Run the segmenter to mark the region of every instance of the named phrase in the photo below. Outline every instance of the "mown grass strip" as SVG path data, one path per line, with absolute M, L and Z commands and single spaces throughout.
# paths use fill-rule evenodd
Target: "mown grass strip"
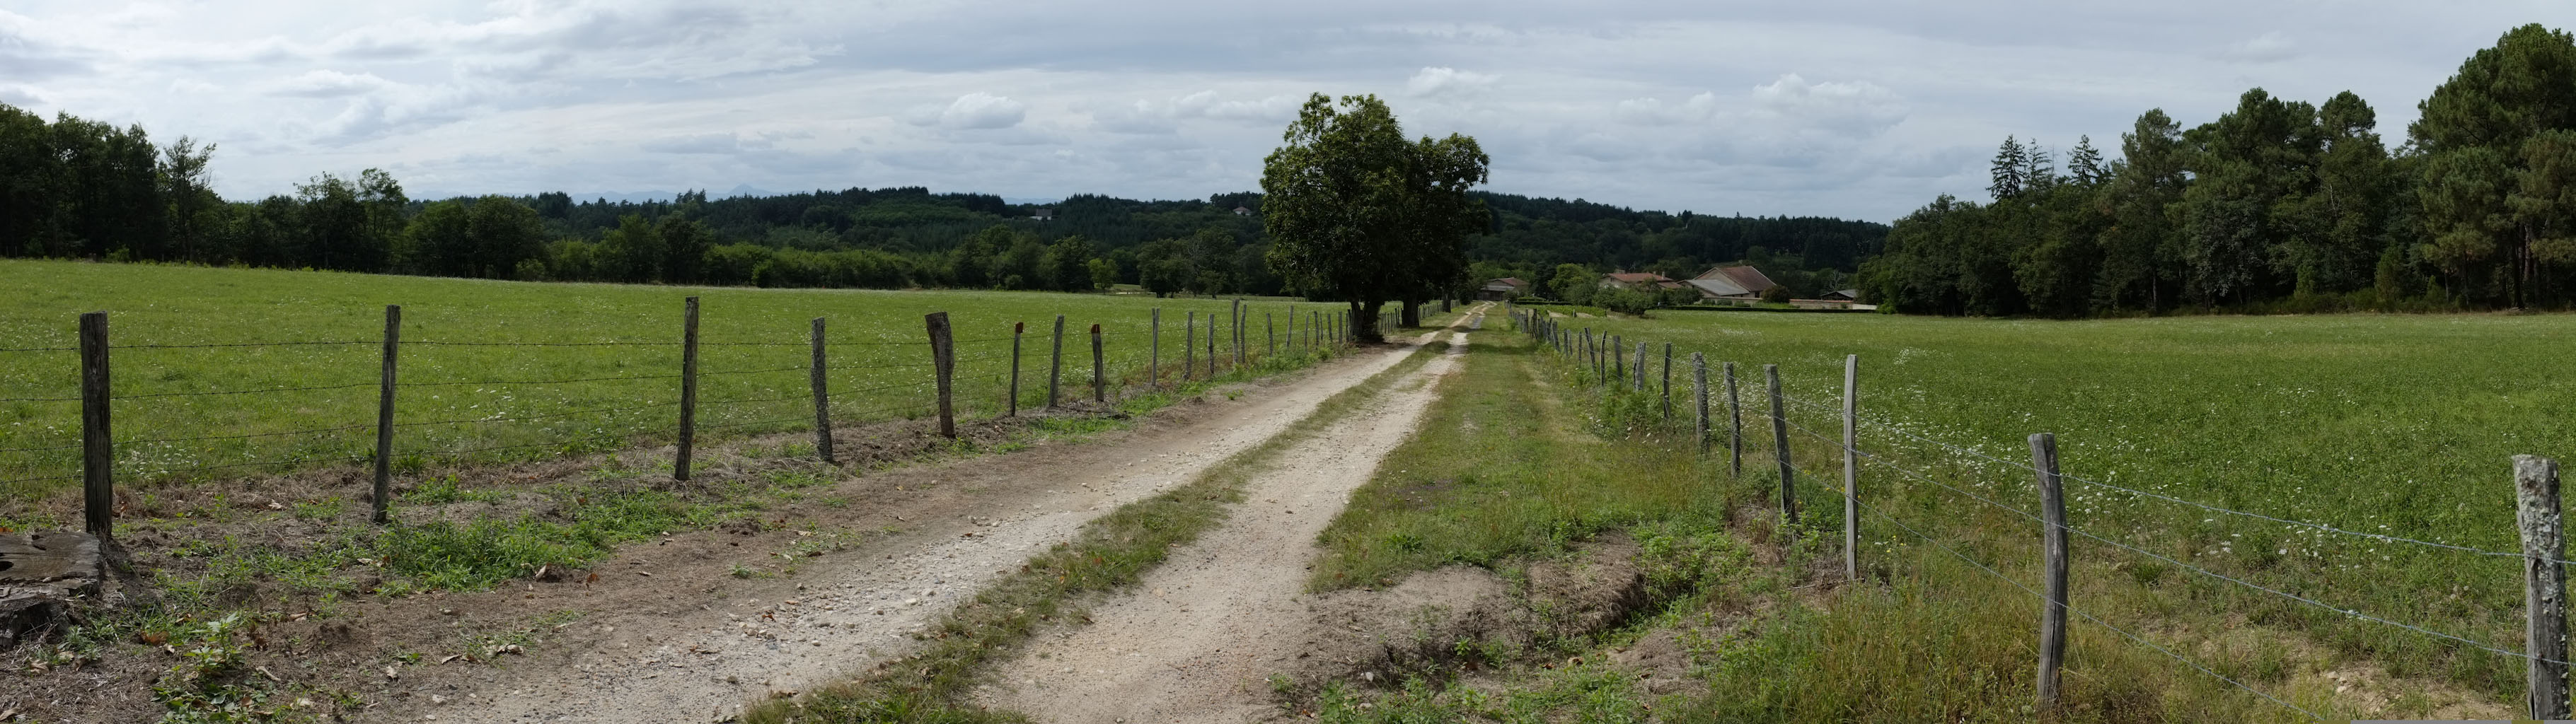
M 1133 584 L 1175 550 L 1225 522 L 1248 480 L 1276 463 L 1283 452 L 1353 414 L 1365 400 L 1381 393 L 1446 350 L 1445 342 L 1420 348 L 1394 366 L 1326 399 L 1316 410 L 1265 442 L 1234 454 L 1182 486 L 1124 506 L 1084 526 L 1079 538 L 1035 557 L 948 614 L 921 636 L 930 643 L 922 650 L 888 662 L 854 680 L 806 693 L 796 698 L 757 703 L 742 719 L 752 724 L 787 724 L 805 722 L 1026 722 L 1024 714 L 982 710 L 965 705 L 959 698 L 985 665 L 1013 654 L 1013 648 L 1044 627 L 1080 621 L 1079 603 Z

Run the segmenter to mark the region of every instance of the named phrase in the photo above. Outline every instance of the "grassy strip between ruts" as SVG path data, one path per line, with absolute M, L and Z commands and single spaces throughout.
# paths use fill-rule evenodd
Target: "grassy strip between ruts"
M 1022 714 L 971 709 L 956 700 L 985 664 L 1009 655 L 1011 649 L 1044 626 L 1087 619 L 1077 606 L 1083 598 L 1127 587 L 1167 558 L 1171 550 L 1224 523 L 1247 481 L 1293 445 L 1348 417 L 1364 402 L 1420 368 L 1446 348 L 1446 343 L 1434 343 L 1370 378 L 1325 400 L 1317 410 L 1266 441 L 1229 457 L 1185 485 L 1127 505 L 1085 525 L 1079 539 L 1028 560 L 1020 570 L 992 584 L 918 637 L 930 641 L 925 649 L 881 665 L 856 680 L 813 691 L 795 699 L 762 702 L 742 718 L 756 724 L 787 724 L 797 722 L 983 722 L 1026 721 Z

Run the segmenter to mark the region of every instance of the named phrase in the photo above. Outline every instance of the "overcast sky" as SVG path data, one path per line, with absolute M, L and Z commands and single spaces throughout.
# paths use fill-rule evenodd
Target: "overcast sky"
M 2471 53 L 2519 23 L 2567 24 L 2564 4 L 2193 0 L 2117 3 L 1808 0 L 1793 3 L 1205 2 L 757 2 L 190 2 L 122 4 L 113 0 L 13 0 L 0 10 L 0 103 L 144 126 L 161 142 L 186 134 L 216 144 L 217 190 L 234 199 L 284 192 L 313 174 L 385 167 L 417 198 L 486 193 L 842 188 L 911 185 L 1039 199 L 1082 193 L 1175 199 L 1257 188 L 1261 161 L 1306 93 L 1374 93 L 1388 100 L 1412 135 L 1472 134 L 1493 157 L 1491 190 L 1660 209 L 1748 215 L 1811 214 L 1890 220 L 1944 192 L 1983 198 L 1986 160 L 2006 133 L 2065 149 L 2084 133 L 2115 156 L 2119 135 L 2145 108 L 2162 107 L 2187 126 L 2211 120 L 2249 86 L 2313 103 L 2350 88 L 2372 103 L 2393 146 L 2424 95 Z

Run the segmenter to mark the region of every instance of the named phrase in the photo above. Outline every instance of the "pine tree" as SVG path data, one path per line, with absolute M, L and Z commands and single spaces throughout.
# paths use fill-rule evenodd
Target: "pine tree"
M 2008 135 L 1991 164 L 1991 177 L 1990 194 L 1998 201 L 2019 195 L 2026 186 L 2025 168 L 2028 161 L 2024 147 L 2012 136 Z
M 2057 174 L 2053 158 L 2049 151 L 2035 140 L 2025 146 L 2025 167 L 2022 176 L 2022 183 L 2024 191 L 2036 191 L 2045 190 L 2055 186 L 2060 180 Z
M 2091 143 L 2088 135 L 2080 137 L 2079 143 L 2070 154 L 2069 164 L 2073 182 L 2089 188 L 2097 186 L 2108 179 L 2101 153 Z

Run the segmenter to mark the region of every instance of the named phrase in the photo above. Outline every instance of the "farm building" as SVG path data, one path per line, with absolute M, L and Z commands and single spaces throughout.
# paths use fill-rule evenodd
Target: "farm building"
M 1758 300 L 1763 292 L 1778 286 L 1754 267 L 1746 265 L 1713 268 L 1687 282 L 1688 286 L 1698 291 L 1704 300 L 1715 301 L 1746 302 Z
M 1505 301 L 1528 293 L 1531 284 L 1517 278 L 1508 277 L 1488 281 L 1479 290 L 1478 299 L 1488 301 Z
M 1819 300 L 1838 301 L 1857 301 L 1857 289 L 1843 289 L 1825 293 L 1819 296 Z
M 1656 292 L 1666 289 L 1682 288 L 1680 283 L 1656 273 L 1648 272 L 1630 272 L 1620 271 L 1606 275 L 1599 281 L 1602 288 L 1624 288 L 1649 292 Z

